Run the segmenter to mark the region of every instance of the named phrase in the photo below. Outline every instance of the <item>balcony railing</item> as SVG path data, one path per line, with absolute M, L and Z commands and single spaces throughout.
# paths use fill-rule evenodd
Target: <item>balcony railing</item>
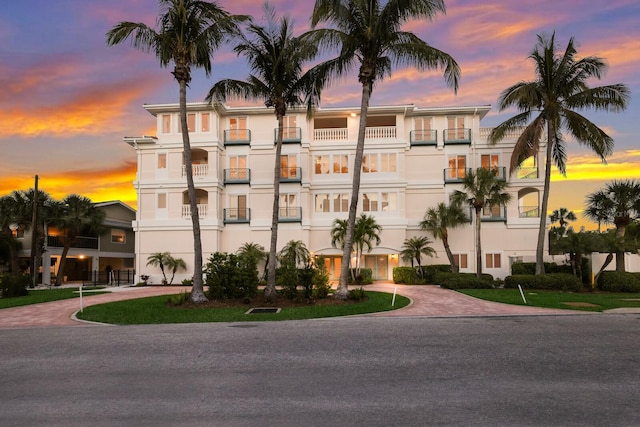
M 506 139 L 515 139 L 519 138 L 525 129 L 525 127 L 517 127 L 507 132 L 504 137 Z M 479 134 L 480 138 L 484 140 L 488 140 L 490 134 L 494 128 L 492 127 L 481 127 L 479 130 Z
M 397 134 L 396 131 L 396 126 L 379 126 L 377 127 L 366 127 L 365 132 L 365 139 L 395 139 Z
M 486 222 L 497 221 L 506 221 L 506 207 L 497 205 L 492 206 L 485 206 L 483 210 L 481 220 Z
M 301 127 L 283 127 L 283 137 L 282 144 L 293 144 L 301 142 Z M 277 144 L 278 132 L 277 127 L 274 131 L 274 144 Z
M 232 129 L 224 131 L 224 146 L 233 145 L 249 145 L 251 141 L 251 129 Z
M 464 168 L 444 168 L 444 179 L 445 183 L 457 183 L 462 182 L 466 175 L 470 169 Z
M 301 167 L 280 167 L 280 175 L 279 179 L 281 183 L 290 182 L 301 183 Z
M 517 169 L 517 179 L 535 179 L 539 178 L 538 168 L 536 167 L 523 167 Z
M 343 141 L 348 139 L 348 128 L 328 128 L 326 129 L 314 129 L 314 141 Z
M 410 142 L 411 146 L 433 146 L 437 145 L 437 130 L 412 130 L 410 133 Z
M 499 180 L 506 180 L 506 167 L 490 167 L 490 169 L 496 171 L 496 178 Z
M 224 169 L 224 184 L 246 184 L 250 183 L 251 175 L 251 170 L 247 168 L 233 168 L 229 169 Z
M 79 236 L 74 240 L 76 241 L 71 244 L 70 248 L 93 249 L 98 249 L 98 237 L 93 237 Z M 65 236 L 47 236 L 47 246 L 52 247 L 56 247 L 60 248 L 64 247 Z
M 519 209 L 519 217 L 522 218 L 539 218 L 539 207 L 537 206 L 519 206 L 518 211 Z
M 279 207 L 279 222 L 301 222 L 302 218 L 302 214 L 301 207 Z
M 208 209 L 208 205 L 206 204 L 198 204 L 197 207 L 199 218 L 205 218 L 207 217 Z M 185 219 L 190 219 L 191 217 L 191 206 L 188 204 L 182 206 L 182 218 Z
M 444 129 L 444 141 L 445 145 L 458 144 L 471 144 L 471 129 L 467 128 L 460 128 L 456 129 Z
M 232 223 L 250 223 L 251 215 L 250 208 L 225 208 L 223 211 L 223 221 L 225 224 Z
M 198 177 L 204 177 L 208 176 L 208 164 L 192 164 L 192 176 L 197 178 Z M 182 167 L 182 177 L 186 177 L 186 167 L 184 164 Z

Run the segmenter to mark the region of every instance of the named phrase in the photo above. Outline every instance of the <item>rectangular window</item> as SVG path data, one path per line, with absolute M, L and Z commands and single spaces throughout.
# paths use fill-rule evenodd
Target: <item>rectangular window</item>
M 430 136 L 430 132 L 432 129 L 432 117 L 423 117 L 419 118 L 414 118 L 414 130 L 418 131 L 419 135 L 425 137 Z
M 243 141 L 248 140 L 247 121 L 247 117 L 229 117 L 229 140 L 236 140 Z
M 315 212 L 322 213 L 330 212 L 331 210 L 331 206 L 330 195 L 325 193 L 321 194 L 316 194 L 315 197 Z
M 378 193 L 363 193 L 363 211 L 368 212 L 373 212 L 378 211 Z
M 248 219 L 247 199 L 247 195 L 243 194 L 239 194 L 235 195 L 229 195 L 229 205 L 228 218 L 236 220 L 244 220 Z
M 338 174 L 344 174 L 348 173 L 349 170 L 348 165 L 348 155 L 333 155 L 333 173 Z
M 229 156 L 229 178 L 233 180 L 237 180 L 241 179 L 245 180 L 248 179 L 247 160 L 247 155 L 242 155 L 238 156 Z
M 293 193 L 284 194 L 280 194 L 279 207 L 280 214 L 279 217 L 282 218 L 290 218 L 298 216 L 297 195 Z
M 162 133 L 166 134 L 171 133 L 171 115 L 167 114 L 163 114 L 161 117 L 162 123 Z
M 454 262 L 460 269 L 467 269 L 468 267 L 468 263 L 467 254 L 453 254 Z
M 116 229 L 111 229 L 111 242 L 114 243 L 122 244 L 126 243 L 126 234 L 124 230 Z
M 348 212 L 349 204 L 349 195 L 346 193 L 342 193 L 340 194 L 336 194 L 334 197 L 334 212 Z
M 167 207 L 167 194 L 165 193 L 158 193 L 157 196 L 157 208 L 160 209 L 166 209 Z
M 296 155 L 282 155 L 280 159 L 280 177 L 283 178 L 290 179 L 295 178 L 299 178 L 297 169 L 296 164 Z
M 447 121 L 448 135 L 449 139 L 454 139 L 461 140 L 465 138 L 465 117 L 447 117 Z
M 463 179 L 466 174 L 466 155 L 460 155 L 458 156 L 450 157 L 449 160 L 448 177 L 452 179 Z
M 487 253 L 485 256 L 486 268 L 491 269 L 497 269 L 501 268 L 501 256 L 498 252 L 493 254 Z
M 381 157 L 380 162 L 381 172 L 386 173 L 391 173 L 396 172 L 396 153 L 381 153 L 380 156 Z
M 314 170 L 315 174 L 329 174 L 330 171 L 329 166 L 330 160 L 328 155 L 319 155 L 314 157 L 315 168 Z
M 194 132 L 196 127 L 196 114 L 194 113 L 188 113 L 187 116 L 187 123 L 188 131 L 190 132 Z
M 206 133 L 210 132 L 211 128 L 210 117 L 211 117 L 210 113 L 202 113 L 201 116 L 201 132 Z
M 297 137 L 296 120 L 296 116 L 283 116 L 283 139 L 287 140 L 288 139 L 294 139 Z
M 167 154 L 165 153 L 159 153 L 157 156 L 157 168 L 160 169 L 166 169 L 167 167 Z
M 377 154 L 366 154 L 363 156 L 362 171 L 364 173 L 377 173 L 378 169 L 377 163 L 378 161 Z
M 499 166 L 499 155 L 497 154 L 487 154 L 485 155 L 481 155 L 481 167 L 485 169 L 490 169 L 497 170 Z
M 381 193 L 381 209 L 383 212 L 390 211 L 388 212 L 397 211 L 397 193 Z

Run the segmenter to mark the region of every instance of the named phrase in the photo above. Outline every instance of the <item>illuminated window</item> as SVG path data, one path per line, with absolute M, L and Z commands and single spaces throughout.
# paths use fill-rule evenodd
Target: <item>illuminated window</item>
M 497 154 L 489 154 L 485 155 L 481 155 L 481 167 L 485 169 L 491 169 L 496 170 L 499 166 L 499 155 Z
M 448 161 L 449 168 L 448 169 L 448 177 L 452 179 L 463 179 L 466 174 L 466 156 L 462 155 L 450 157 Z
M 314 171 L 315 174 L 329 174 L 330 170 L 329 171 L 329 166 L 330 160 L 328 155 L 320 155 L 314 157 L 315 168 Z
M 159 153 L 157 157 L 158 162 L 157 163 L 157 168 L 160 169 L 166 169 L 167 167 L 167 157 L 166 153 Z
M 171 133 L 171 115 L 167 114 L 163 114 L 161 117 L 162 123 L 162 133 L 166 134 Z
M 349 194 L 345 193 L 341 193 L 343 194 L 335 194 L 334 197 L 334 212 L 348 212 L 349 202 Z
M 385 173 L 396 172 L 396 153 L 383 153 L 379 156 L 381 157 L 380 162 L 381 172 Z
M 210 132 L 211 128 L 210 119 L 210 113 L 202 113 L 201 118 L 201 132 L 206 133 Z
M 376 173 L 378 170 L 377 163 L 378 159 L 377 158 L 377 154 L 366 154 L 363 156 L 362 171 L 364 173 Z
M 111 242 L 114 243 L 122 244 L 126 243 L 126 234 L 124 230 L 116 229 L 112 229 L 111 232 Z
M 348 173 L 349 170 L 348 165 L 348 155 L 334 155 L 333 158 L 333 173 L 340 174 L 344 174 Z

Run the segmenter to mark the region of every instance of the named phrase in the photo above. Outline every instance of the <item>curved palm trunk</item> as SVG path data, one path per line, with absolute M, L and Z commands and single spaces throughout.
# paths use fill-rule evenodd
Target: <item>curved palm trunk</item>
M 624 237 L 626 233 L 626 225 L 619 225 L 616 230 L 616 238 L 619 244 L 622 249 L 615 252 L 616 270 L 618 272 L 625 272 L 625 260 L 624 241 Z
M 594 283 L 597 283 L 598 279 L 601 274 L 606 268 L 613 260 L 614 256 L 613 253 L 609 253 L 606 258 L 603 264 L 597 273 L 594 277 Z
M 540 219 L 536 252 L 536 275 L 545 274 L 544 263 L 544 244 L 546 232 L 546 219 L 550 187 L 551 160 L 552 144 L 552 140 L 551 123 L 547 123 L 547 141 L 545 165 L 545 173 L 543 193 L 542 202 L 539 214 L 540 214 Z
M 351 197 L 343 253 L 339 283 L 335 297 L 341 299 L 346 299 L 348 292 L 348 279 L 350 260 L 352 250 L 357 208 L 359 197 L 359 192 L 365 137 L 368 108 L 372 89 L 372 83 L 362 83 L 362 94 L 357 144 L 355 154 Z
M 203 280 L 203 276 L 201 232 L 200 226 L 196 192 L 192 172 L 192 160 L 187 121 L 186 102 L 186 91 L 187 81 L 181 78 L 179 81 L 180 90 L 179 103 L 184 155 L 185 161 L 185 171 L 187 183 L 190 209 L 193 233 L 194 253 L 194 268 L 190 300 L 195 303 L 200 303 L 209 301 L 204 293 Z
M 481 236 L 481 217 L 482 207 L 475 207 L 476 219 L 476 275 L 479 280 L 482 276 L 482 259 Z
M 276 147 L 274 171 L 274 179 L 273 183 L 274 191 L 271 231 L 270 248 L 268 258 L 267 285 L 264 292 L 264 296 L 266 300 L 270 301 L 276 297 L 276 265 L 277 243 L 279 216 L 280 159 L 282 147 L 283 133 L 283 115 L 279 114 L 277 116 L 278 126 Z
M 452 272 L 456 273 L 459 272 L 459 266 L 455 264 L 455 260 L 449 244 L 448 241 L 448 236 L 444 235 L 442 239 L 445 252 L 450 263 L 452 270 Z

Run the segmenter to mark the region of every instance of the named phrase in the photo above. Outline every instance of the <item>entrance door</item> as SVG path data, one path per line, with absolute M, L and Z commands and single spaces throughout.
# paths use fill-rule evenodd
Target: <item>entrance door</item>
M 364 268 L 370 268 L 372 272 L 372 280 L 388 280 L 388 255 L 364 255 Z

